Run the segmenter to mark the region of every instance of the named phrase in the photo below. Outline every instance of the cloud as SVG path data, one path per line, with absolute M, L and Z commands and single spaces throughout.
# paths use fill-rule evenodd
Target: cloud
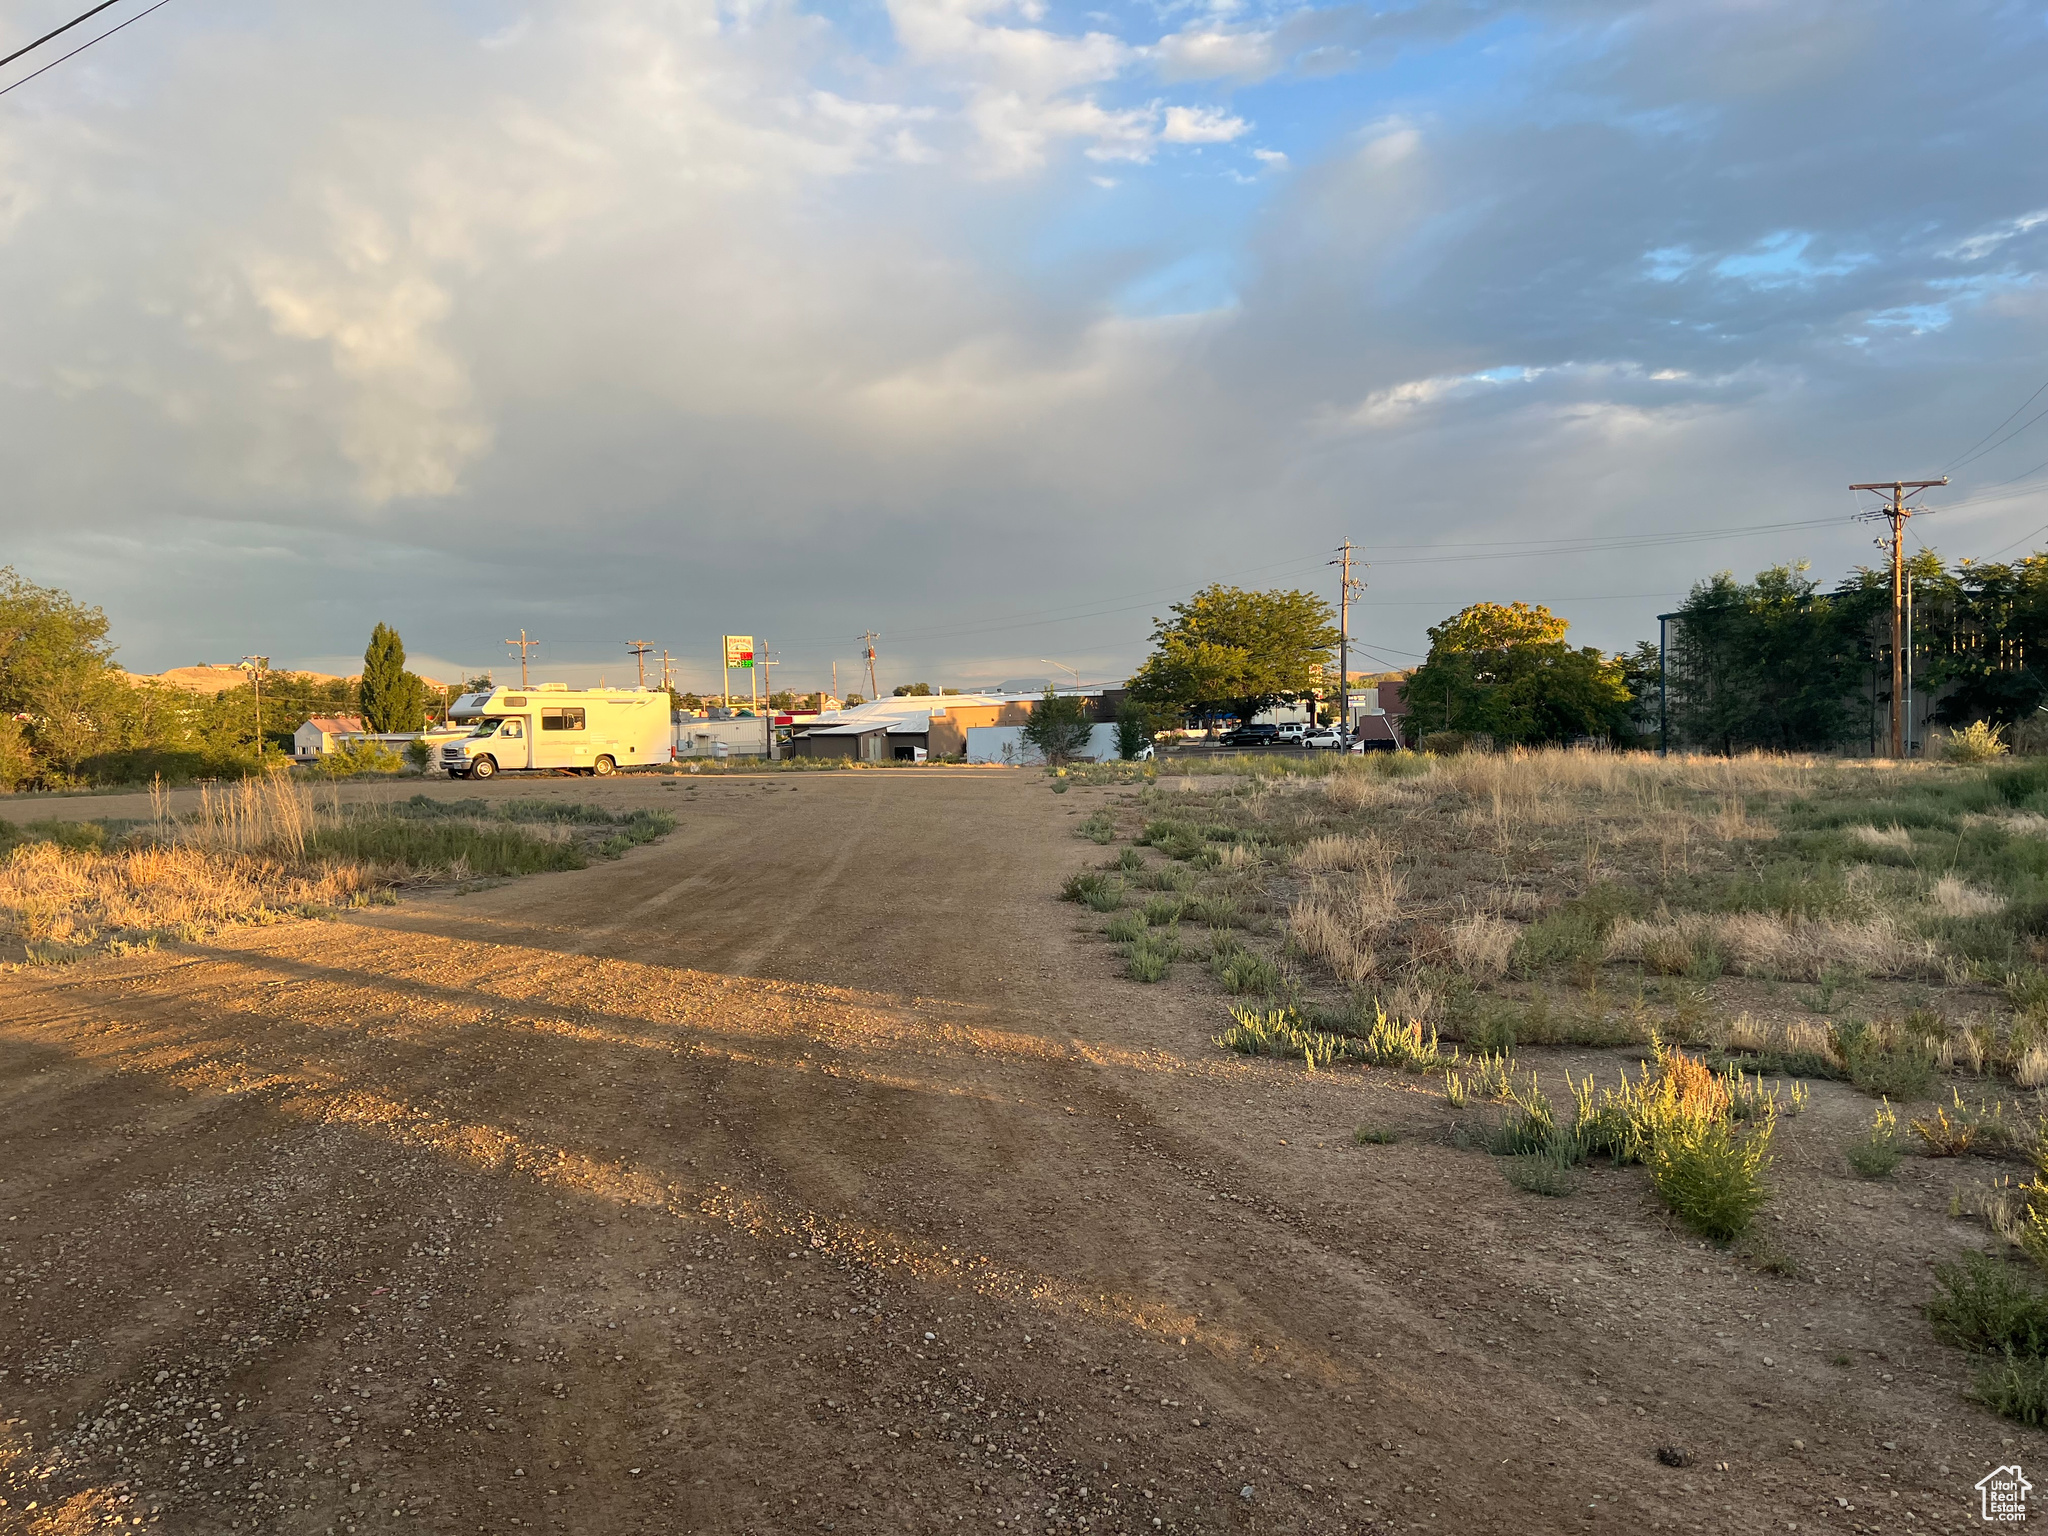
M 1680 591 L 1701 572 L 1808 555 L 1825 574 L 1868 555 L 1855 526 L 1557 563 L 1392 548 L 1476 543 L 1537 524 L 1560 534 L 1800 520 L 1839 509 L 1845 482 L 1953 458 L 2034 389 L 2048 322 L 2038 165 L 2048 147 L 2039 26 L 1986 0 L 1789 0 L 1773 7 L 1565 0 L 1535 8 L 1458 3 L 1083 16 L 1018 0 L 898 0 L 887 12 L 834 17 L 784 4 L 542 0 L 511 15 L 366 0 L 354 7 L 165 11 L 14 95 L 0 121 L 0 278 L 15 298 L 0 364 L 0 530 L 21 569 L 109 607 L 130 663 L 355 654 L 375 618 L 396 622 L 415 650 L 482 667 L 519 625 L 544 636 L 543 664 L 616 667 L 620 635 L 649 634 L 691 659 L 727 630 L 764 634 L 808 687 L 872 625 L 900 682 L 1039 673 L 1042 653 L 1108 673 L 1140 655 L 1153 606 L 1207 579 L 1320 583 L 1327 546 L 1348 535 L 1380 553 L 1369 641 L 1403 649 L 1464 600 Z M 1658 599 L 1566 608 L 1590 644 L 1637 639 Z M 2025 436 L 1967 470 L 1991 485 L 2048 455 Z M 1987 511 L 1982 553 L 2039 524 L 2019 502 Z M 1888 113 L 1867 110 L 1874 70 L 1913 57 Z

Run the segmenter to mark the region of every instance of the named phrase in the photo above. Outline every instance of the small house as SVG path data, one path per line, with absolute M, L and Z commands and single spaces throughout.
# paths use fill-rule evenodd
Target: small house
M 294 731 L 293 756 L 303 760 L 317 759 L 339 749 L 344 742 L 368 735 L 364 720 L 354 716 L 314 716 Z

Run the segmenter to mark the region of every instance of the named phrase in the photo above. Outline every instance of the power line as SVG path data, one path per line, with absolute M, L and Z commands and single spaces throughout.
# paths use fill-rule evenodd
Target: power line
M 54 60 L 0 90 L 0 95 L 6 94 L 80 53 L 140 20 L 147 15 L 166 4 L 170 0 L 156 0 L 156 2 L 134 16 L 73 49 Z M 19 53 L 10 57 L 19 57 Z
M 2044 391 L 2048 391 L 2048 382 L 2044 382 L 2006 418 L 1943 468 L 1950 471 L 1968 462 L 1978 449 L 2001 431 L 2032 404 Z
M 118 3 L 120 0 L 102 0 L 101 4 L 96 5 L 86 12 L 0 59 L 1 68 L 65 32 Z

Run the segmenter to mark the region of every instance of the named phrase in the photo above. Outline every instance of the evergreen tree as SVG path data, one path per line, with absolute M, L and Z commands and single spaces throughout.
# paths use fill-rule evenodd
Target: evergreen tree
M 421 680 L 405 670 L 405 652 L 399 633 L 380 622 L 376 625 L 364 657 L 364 667 L 360 687 L 361 710 L 368 730 L 377 733 L 417 731 L 424 728 L 424 700 Z

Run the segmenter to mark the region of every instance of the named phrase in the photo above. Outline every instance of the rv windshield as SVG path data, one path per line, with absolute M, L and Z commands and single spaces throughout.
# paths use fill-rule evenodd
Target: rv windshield
M 472 737 L 487 737 L 493 735 L 504 722 L 505 717 L 492 717 L 482 720 L 471 733 Z

